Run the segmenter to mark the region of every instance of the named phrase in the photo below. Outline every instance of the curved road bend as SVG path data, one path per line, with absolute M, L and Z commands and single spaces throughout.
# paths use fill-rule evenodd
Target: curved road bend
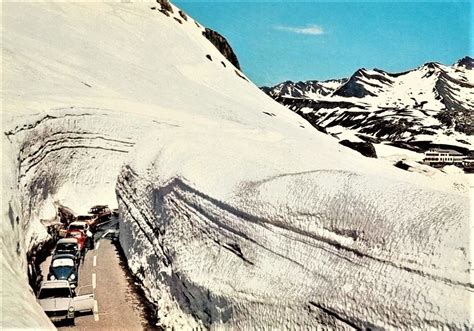
M 109 223 L 104 224 L 94 235 L 95 243 L 94 249 L 87 251 L 84 259 L 79 268 L 78 294 L 85 294 L 94 292 L 96 302 L 93 314 L 75 316 L 75 326 L 57 325 L 58 329 L 79 330 L 135 330 L 154 329 L 145 316 L 145 306 L 139 295 L 131 288 L 129 277 L 121 265 L 121 258 L 112 240 L 118 235 L 118 218 L 112 217 Z M 51 259 L 51 255 L 41 264 L 42 276 L 46 279 Z

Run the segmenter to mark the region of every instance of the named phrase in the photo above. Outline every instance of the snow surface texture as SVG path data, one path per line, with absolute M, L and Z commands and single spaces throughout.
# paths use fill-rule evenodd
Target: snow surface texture
M 33 291 L 29 287 L 27 273 L 26 253 L 29 244 L 32 244 L 41 238 L 41 234 L 45 232 L 37 222 L 29 222 L 30 218 L 24 210 L 17 183 L 18 174 L 15 164 L 15 156 L 17 152 L 2 139 L 2 210 L 0 243 L 1 255 L 1 272 L 0 277 L 1 281 L 0 292 L 1 297 L 0 306 L 0 328 L 6 330 L 12 328 L 22 328 L 53 329 L 53 326 L 36 301 Z M 37 235 L 32 235 L 35 229 Z
M 54 217 L 56 201 L 82 213 L 96 203 L 118 204 L 122 215 L 120 239 L 131 268 L 142 281 L 149 298 L 157 305 L 160 326 L 178 329 L 205 328 L 308 328 L 323 325 L 348 329 L 373 326 L 393 328 L 472 327 L 470 312 L 473 286 L 470 276 L 469 216 L 468 183 L 444 175 L 434 178 L 393 168 L 381 160 L 367 159 L 341 146 L 331 138 L 313 129 L 307 122 L 264 95 L 258 88 L 238 75 L 232 65 L 202 35 L 203 28 L 190 19 L 177 22 L 177 8 L 168 16 L 153 8 L 158 4 L 69 4 L 3 3 L 3 54 L 2 177 L 2 327 L 52 328 L 26 285 L 25 255 L 28 247 L 46 235 L 38 220 Z

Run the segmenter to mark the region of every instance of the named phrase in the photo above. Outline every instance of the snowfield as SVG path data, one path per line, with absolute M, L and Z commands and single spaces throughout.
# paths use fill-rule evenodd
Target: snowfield
M 169 17 L 158 11 L 160 4 L 102 3 L 3 3 L 2 220 L 2 320 L 4 328 L 52 328 L 26 283 L 26 253 L 29 247 L 47 236 L 40 220 L 55 217 L 55 203 L 61 203 L 81 213 L 98 202 L 120 207 L 120 240 L 132 270 L 141 280 L 149 299 L 156 305 L 160 326 L 185 330 L 199 327 L 218 329 L 307 329 L 322 326 L 346 329 L 371 327 L 392 328 L 473 328 L 472 303 L 469 184 L 465 176 L 440 175 L 432 177 L 395 168 L 384 160 L 365 158 L 311 127 L 309 123 L 272 100 L 239 73 L 202 34 L 203 28 L 190 18 L 184 20 L 175 6 Z

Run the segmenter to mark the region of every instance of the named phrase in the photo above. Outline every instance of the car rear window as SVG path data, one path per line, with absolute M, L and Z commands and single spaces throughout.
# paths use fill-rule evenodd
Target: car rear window
M 66 258 L 61 258 L 53 260 L 52 267 L 60 267 L 65 266 L 72 267 L 74 266 L 74 262 L 72 259 Z

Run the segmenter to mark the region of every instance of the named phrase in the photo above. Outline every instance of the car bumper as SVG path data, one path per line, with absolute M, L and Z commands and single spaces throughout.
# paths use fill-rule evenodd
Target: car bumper
M 74 318 L 75 311 L 63 310 L 48 310 L 50 311 L 45 311 L 46 315 L 52 322 L 57 322 L 73 318 Z
M 66 320 L 68 320 L 74 318 L 74 313 L 71 314 L 69 313 L 65 314 L 51 316 L 48 316 L 51 321 L 54 322 L 60 322 Z

